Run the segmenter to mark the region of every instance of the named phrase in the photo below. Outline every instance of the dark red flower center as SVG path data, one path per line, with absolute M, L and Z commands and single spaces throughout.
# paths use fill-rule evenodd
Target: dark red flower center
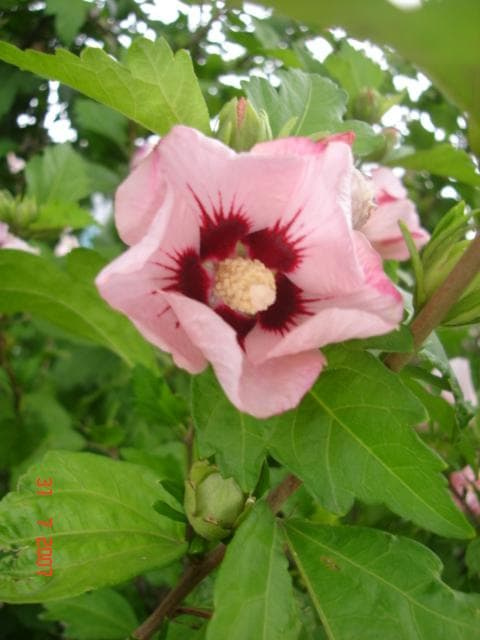
M 246 214 L 233 202 L 226 211 L 219 195 L 219 204 L 209 211 L 192 190 L 193 197 L 199 209 L 201 221 L 200 232 L 200 251 L 189 247 L 171 257 L 175 266 L 167 267 L 171 272 L 170 281 L 165 290 L 176 291 L 210 306 L 236 331 L 241 346 L 245 337 L 257 323 L 265 330 L 284 333 L 292 328 L 302 316 L 309 315 L 308 300 L 304 298 L 303 292 L 285 275 L 294 271 L 303 259 L 301 244 L 305 237 L 292 234 L 292 227 L 300 211 L 286 224 L 276 223 L 271 227 L 251 232 L 251 224 Z M 215 299 L 214 290 L 216 265 L 236 256 L 247 256 L 252 260 L 259 261 L 275 275 L 276 300 L 265 310 L 249 315 L 232 308 L 222 300 Z

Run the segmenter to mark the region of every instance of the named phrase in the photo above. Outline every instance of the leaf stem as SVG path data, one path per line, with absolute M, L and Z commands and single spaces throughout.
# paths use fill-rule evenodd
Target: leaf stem
M 435 291 L 413 320 L 410 326 L 413 337 L 415 351 L 417 351 L 427 337 L 442 321 L 450 309 L 457 301 L 474 278 L 480 271 L 480 234 L 477 234 L 461 258 L 444 281 Z M 414 354 L 410 353 L 394 353 L 387 356 L 384 362 L 392 370 L 398 372 L 413 358 Z

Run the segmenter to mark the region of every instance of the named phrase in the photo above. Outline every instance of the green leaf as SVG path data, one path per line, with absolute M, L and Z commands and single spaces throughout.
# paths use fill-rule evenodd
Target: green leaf
M 183 527 L 159 515 L 152 506 L 160 499 L 177 509 L 181 509 L 174 499 L 163 489 L 154 473 L 143 467 L 87 453 L 49 452 L 40 464 L 34 466 L 20 480 L 17 492 L 8 494 L 0 504 L 0 599 L 9 602 L 42 602 L 78 595 L 88 590 L 122 582 L 147 570 L 166 565 L 184 553 L 186 545 L 183 541 Z M 52 538 L 53 576 L 36 575 L 36 539 L 40 536 Z M 37 478 L 52 479 L 52 495 L 37 495 Z M 53 521 L 53 528 L 39 526 L 38 520 Z
M 350 509 L 356 496 L 369 504 L 384 503 L 393 511 L 427 529 L 448 537 L 468 537 L 472 535 L 472 529 L 461 512 L 456 508 L 446 488 L 446 480 L 439 474 L 445 467 L 443 461 L 421 441 L 412 428 L 427 419 L 423 408 L 397 375 L 389 371 L 371 354 L 337 348 L 328 351 L 329 368 L 321 374 L 317 383 L 297 409 L 278 417 L 271 443 L 271 453 L 303 480 L 306 487 L 328 511 L 343 514 Z
M 442 563 L 436 555 L 415 541 L 366 528 L 341 526 L 331 527 L 299 521 L 290 521 L 285 526 L 288 544 L 319 616 L 330 640 L 371 640 L 376 637 L 391 640 L 474 640 L 480 638 L 480 595 L 466 594 L 453 590 L 441 580 Z
M 50 201 L 40 207 L 39 214 L 37 218 L 29 225 L 28 229 L 32 231 L 40 232 L 63 229 L 67 227 L 74 229 L 84 228 L 95 223 L 90 213 L 86 210 L 70 202 Z
M 440 2 L 423 2 L 422 6 L 410 11 L 399 9 L 386 0 L 370 0 L 366 3 L 355 0 L 318 0 L 314 2 L 307 0 L 265 0 L 265 4 L 272 6 L 295 18 L 322 28 L 335 27 L 344 27 L 351 36 L 361 39 L 369 39 L 381 45 L 386 43 L 403 56 L 413 62 L 421 69 L 463 110 L 468 111 L 477 125 L 480 121 L 480 95 L 477 90 L 480 65 L 478 54 L 478 25 L 480 21 L 480 3 L 469 0 L 444 0 Z M 455 43 L 454 47 L 445 46 L 449 42 Z
M 351 102 L 356 98 L 361 91 L 367 88 L 378 89 L 384 80 L 385 73 L 378 64 L 371 60 L 362 52 L 355 49 L 345 40 L 341 42 L 339 51 L 333 53 L 328 56 L 324 62 L 325 67 L 332 77 L 336 79 L 347 92 Z
M 362 349 L 373 349 L 388 352 L 410 353 L 414 351 L 413 337 L 409 328 L 402 324 L 398 329 L 386 334 L 365 339 L 358 339 L 352 340 L 346 343 L 349 348 Z
M 475 574 L 480 577 L 480 538 L 477 538 L 471 542 L 467 548 L 466 555 L 466 563 L 470 573 Z
M 197 128 L 206 133 L 210 131 L 208 111 L 197 81 L 188 52 L 181 50 L 174 55 L 166 41 L 162 39 L 152 42 L 144 38 L 138 38 L 131 45 L 124 64 L 119 63 L 99 48 L 85 48 L 80 58 L 65 50 L 60 49 L 53 55 L 31 50 L 23 51 L 5 42 L 0 42 L 0 59 L 49 79 L 57 80 L 116 110 L 154 132 L 165 135 L 173 125 L 180 123 Z
M 268 113 L 273 134 L 275 138 L 286 122 L 294 116 L 298 118 L 291 135 L 310 135 L 315 133 L 332 131 L 341 121 L 346 109 L 347 94 L 331 81 L 316 74 L 309 74 L 297 69 L 293 69 L 288 71 L 278 72 L 282 82 L 278 93 L 271 85 L 269 81 L 262 78 L 254 77 L 244 85 L 248 96 L 256 110 L 264 109 Z
M 66 143 L 45 148 L 43 154 L 34 156 L 27 164 L 25 171 L 27 186 L 27 194 L 35 197 L 39 203 L 50 203 L 59 201 L 74 202 L 90 195 L 90 185 L 83 159 L 67 142 Z
M 464 150 L 455 148 L 448 143 L 437 144 L 430 149 L 417 151 L 413 153 L 405 153 L 397 152 L 389 158 L 387 164 L 394 166 L 398 166 L 418 171 L 427 171 L 436 175 L 453 178 L 461 182 L 475 186 L 480 186 L 480 174 L 475 170 L 475 166 L 471 158 Z
M 86 593 L 79 596 L 58 601 L 53 601 L 45 604 L 46 612 L 40 617 L 44 620 L 60 621 L 65 628 L 67 636 L 76 640 L 124 640 L 138 625 L 138 619 L 129 602 L 121 595 L 112 589 L 102 589 L 94 592 Z
M 215 453 L 217 463 L 223 476 L 234 478 L 244 492 L 248 492 L 253 490 L 258 481 L 266 450 L 264 437 L 265 423 L 239 411 L 231 404 L 218 384 L 212 371 L 208 369 L 205 373 L 192 378 L 192 415 L 195 425 L 200 457 L 207 457 Z
M 46 0 L 46 14 L 55 15 L 55 24 L 56 32 L 64 43 L 68 45 L 71 43 L 86 19 L 88 11 L 91 5 L 83 0 L 68 0 L 68 4 L 63 0 Z
M 244 640 L 248 638 L 259 640 L 295 640 L 298 634 L 295 605 L 288 569 L 287 561 L 282 551 L 282 539 L 271 512 L 265 503 L 258 503 L 235 534 L 233 541 L 229 544 L 225 558 L 219 570 L 214 593 L 214 615 L 207 627 L 207 640 Z
M 18 251 L 6 250 L 0 252 L 0 310 L 5 313 L 28 312 L 48 321 L 74 336 L 105 346 L 117 354 L 129 365 L 140 364 L 155 371 L 156 365 L 152 349 L 133 327 L 127 319 L 112 309 L 101 299 L 92 282 L 91 271 L 92 264 L 98 272 L 98 253 L 83 249 L 69 254 L 69 259 L 75 261 L 75 277 L 64 272 L 45 258 Z
M 324 136 L 330 133 L 353 130 L 356 134 L 354 151 L 361 155 L 370 153 L 383 145 L 383 139 L 375 134 L 371 127 L 366 123 L 352 120 L 344 122 L 343 117 L 346 110 L 347 94 L 332 81 L 317 74 L 304 72 L 298 69 L 277 72 L 282 82 L 278 91 L 266 79 L 254 77 L 243 85 L 249 99 L 257 111 L 263 110 L 268 114 L 272 131 L 274 137 L 289 135 L 305 136 L 317 134 Z
M 78 98 L 74 104 L 74 112 L 76 120 L 83 129 L 93 132 L 109 139 L 122 148 L 127 142 L 127 121 L 124 116 L 108 107 L 88 99 Z

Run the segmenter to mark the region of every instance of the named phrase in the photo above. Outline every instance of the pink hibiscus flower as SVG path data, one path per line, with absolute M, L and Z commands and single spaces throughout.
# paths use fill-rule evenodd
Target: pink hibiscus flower
M 384 259 L 405 260 L 409 258 L 409 253 L 398 224 L 400 220 L 405 223 L 411 234 L 417 248 L 422 247 L 428 240 L 430 236 L 420 225 L 419 218 L 414 204 L 407 196 L 407 191 L 401 182 L 389 168 L 382 167 L 373 170 L 371 182 L 372 186 L 372 196 L 377 206 L 372 205 L 369 218 L 355 226 L 364 233 L 374 247 Z
M 282 139 L 257 145 L 248 153 L 238 153 L 188 127 L 176 126 L 119 187 L 116 198 L 116 222 L 120 235 L 131 247 L 98 275 L 97 284 L 102 296 L 114 307 L 127 315 L 147 339 L 172 355 L 177 365 L 195 374 L 211 363 L 218 379 L 232 403 L 241 410 L 262 418 L 293 408 L 312 385 L 326 362 L 318 348 L 330 343 L 385 333 L 396 327 L 402 316 L 402 298 L 382 271 L 381 259 L 362 234 L 353 230 L 351 216 L 351 190 L 353 163 L 350 145 L 338 136 L 317 144 L 306 138 Z

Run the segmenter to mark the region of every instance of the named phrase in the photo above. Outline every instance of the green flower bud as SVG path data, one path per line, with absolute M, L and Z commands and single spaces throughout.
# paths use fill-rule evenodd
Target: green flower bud
M 423 282 L 426 298 L 430 298 L 433 293 L 444 281 L 461 258 L 471 242 L 468 236 L 476 229 L 480 220 L 480 211 L 465 213 L 465 204 L 461 202 L 453 207 L 441 220 L 436 227 L 429 242 L 422 253 L 422 262 L 424 274 Z M 450 310 L 443 323 L 452 326 L 474 323 L 480 321 L 480 273 L 470 284 L 457 302 Z
M 365 121 L 371 124 L 378 123 L 383 113 L 382 108 L 382 97 L 380 93 L 374 89 L 367 87 L 362 90 L 355 99 L 352 108 L 354 118 Z
M 223 142 L 237 151 L 247 151 L 257 143 L 272 139 L 272 135 L 267 114 L 263 110 L 257 113 L 248 100 L 242 97 L 240 98 L 234 98 L 223 107 L 219 114 L 219 126 L 217 137 Z
M 231 534 L 245 508 L 246 502 L 246 497 L 232 477 L 224 480 L 217 468 L 206 461 L 197 461 L 192 467 L 185 488 L 185 511 L 189 521 L 196 533 L 208 540 L 219 540 Z
M 28 227 L 38 216 L 38 208 L 35 199 L 30 197 L 24 197 L 23 199 L 18 196 L 13 196 L 9 191 L 3 190 L 0 193 L 0 221 L 4 222 L 8 224 L 12 233 L 20 233 L 24 234 Z

